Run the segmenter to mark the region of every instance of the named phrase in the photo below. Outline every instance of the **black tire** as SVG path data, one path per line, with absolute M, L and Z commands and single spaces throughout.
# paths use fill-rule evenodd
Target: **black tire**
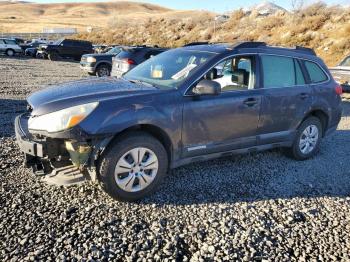
M 51 61 L 58 61 L 60 58 L 58 54 L 54 52 L 48 54 L 48 59 Z
M 98 66 L 96 70 L 96 75 L 99 77 L 103 77 L 110 76 L 111 71 L 111 67 L 108 65 L 106 64 L 102 64 Z
M 319 118 L 311 116 L 307 118 L 307 119 L 303 121 L 297 130 L 294 142 L 293 143 L 292 147 L 284 149 L 287 156 L 295 159 L 300 161 L 308 159 L 316 155 L 319 151 L 320 144 L 323 136 L 323 129 L 322 124 Z M 316 127 L 318 132 L 318 136 L 317 141 L 313 148 L 310 152 L 302 152 L 301 148 L 300 147 L 300 140 L 304 138 L 306 136 L 302 133 L 307 129 L 305 128 L 312 126 Z
M 11 57 L 15 55 L 15 51 L 12 49 L 7 49 L 5 53 L 6 53 L 7 56 Z
M 154 192 L 167 172 L 168 166 L 168 158 L 167 153 L 162 144 L 152 136 L 143 132 L 133 132 L 123 136 L 111 145 L 101 157 L 98 166 L 99 176 L 102 187 L 110 196 L 117 200 L 124 201 L 136 201 Z M 141 147 L 150 150 L 156 155 L 158 162 L 158 169 L 149 185 L 142 190 L 135 192 L 129 192 L 123 189 L 116 183 L 115 170 L 118 163 L 126 153 L 127 154 L 130 150 Z M 132 188 L 135 182 L 141 183 L 139 181 L 140 177 L 134 178 Z M 127 180 L 132 176 L 129 172 L 126 172 Z M 134 170 L 130 172 L 135 172 L 137 174 Z

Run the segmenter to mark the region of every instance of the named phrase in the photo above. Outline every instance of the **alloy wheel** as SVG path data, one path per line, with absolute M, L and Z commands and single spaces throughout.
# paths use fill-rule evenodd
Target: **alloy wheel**
M 137 192 L 143 190 L 151 184 L 157 174 L 159 165 L 157 156 L 153 151 L 147 148 L 141 147 L 137 147 L 126 152 L 118 161 L 116 165 L 114 173 L 116 182 L 119 187 L 123 190 L 127 192 Z
M 319 131 L 317 126 L 315 125 L 308 125 L 302 133 L 300 137 L 299 144 L 299 148 L 302 153 L 306 155 L 313 151 L 316 148 L 319 137 Z
M 104 77 L 109 76 L 109 71 L 107 67 L 101 67 L 98 72 L 98 74 L 100 77 Z
M 8 50 L 7 53 L 8 56 L 13 56 L 14 54 L 13 50 Z

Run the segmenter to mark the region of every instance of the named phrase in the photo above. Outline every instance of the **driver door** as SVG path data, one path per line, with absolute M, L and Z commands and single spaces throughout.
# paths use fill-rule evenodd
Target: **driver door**
M 209 80 L 215 81 L 221 84 L 222 93 L 218 95 L 188 96 L 185 97 L 183 119 L 183 132 L 182 137 L 183 145 L 183 149 L 182 153 L 183 157 L 190 157 L 256 146 L 257 142 L 256 137 L 261 105 L 261 90 L 256 88 L 258 82 L 256 78 L 257 66 L 255 54 L 247 56 L 236 56 L 227 60 L 211 69 L 203 78 Z

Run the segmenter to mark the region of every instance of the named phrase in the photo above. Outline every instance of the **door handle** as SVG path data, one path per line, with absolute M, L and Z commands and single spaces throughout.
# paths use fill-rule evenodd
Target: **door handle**
M 249 98 L 247 99 L 243 102 L 246 106 L 251 107 L 257 104 L 258 102 L 258 100 L 254 98 Z
M 304 100 L 305 99 L 309 97 L 309 94 L 305 93 L 301 93 L 299 96 L 300 98 Z

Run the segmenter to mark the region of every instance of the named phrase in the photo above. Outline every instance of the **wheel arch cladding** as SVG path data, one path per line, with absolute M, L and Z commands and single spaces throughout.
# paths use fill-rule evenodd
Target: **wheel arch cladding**
M 142 132 L 148 134 L 152 136 L 160 142 L 163 146 L 167 153 L 168 159 L 168 167 L 170 167 L 170 164 L 172 160 L 173 155 L 172 150 L 173 152 L 173 144 L 170 138 L 170 137 L 164 130 L 157 126 L 150 124 L 138 124 L 129 127 L 114 135 L 110 142 L 108 144 L 106 148 L 107 149 L 116 142 L 124 137 L 129 135 L 133 133 L 134 132 Z
M 329 119 L 329 118 L 328 114 L 324 112 L 325 111 L 320 109 L 317 109 L 310 111 L 304 118 L 300 124 L 299 126 L 308 118 L 311 116 L 313 116 L 319 119 L 321 123 L 322 127 L 322 136 L 324 136 L 328 127 Z

